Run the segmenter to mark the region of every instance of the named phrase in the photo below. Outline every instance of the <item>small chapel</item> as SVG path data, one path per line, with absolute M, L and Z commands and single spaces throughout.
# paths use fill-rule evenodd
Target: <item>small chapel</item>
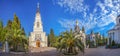
M 40 13 L 39 8 L 39 2 L 37 5 L 37 9 L 36 13 L 35 18 L 33 29 L 33 32 L 30 33 L 29 40 L 29 46 L 32 47 L 39 47 L 37 48 L 42 47 L 47 47 L 47 38 L 46 34 L 43 30 L 42 22 Z

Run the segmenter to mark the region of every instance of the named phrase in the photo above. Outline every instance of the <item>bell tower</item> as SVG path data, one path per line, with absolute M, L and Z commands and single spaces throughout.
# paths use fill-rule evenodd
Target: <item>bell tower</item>
M 34 47 L 40 47 L 38 48 L 43 47 L 47 47 L 47 38 L 46 34 L 43 30 L 42 22 L 40 12 L 39 10 L 40 6 L 39 8 L 39 3 L 37 3 L 37 9 L 36 13 L 35 18 L 33 29 L 33 33 L 32 31 L 29 37 L 29 46 Z M 32 50 L 31 49 L 31 51 L 32 51 Z
M 41 18 L 40 12 L 39 9 L 39 3 L 37 3 L 37 9 L 35 19 L 33 31 L 43 31 L 42 23 Z

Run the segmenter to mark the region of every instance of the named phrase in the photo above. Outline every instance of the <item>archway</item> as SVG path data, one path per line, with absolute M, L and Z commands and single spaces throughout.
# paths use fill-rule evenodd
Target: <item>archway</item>
M 40 47 L 40 40 L 37 40 L 36 43 L 36 47 Z

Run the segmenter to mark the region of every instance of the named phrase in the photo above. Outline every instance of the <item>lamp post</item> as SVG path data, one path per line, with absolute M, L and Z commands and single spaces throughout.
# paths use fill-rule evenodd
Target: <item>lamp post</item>
M 9 51 L 9 47 L 8 42 L 6 37 L 5 46 L 5 52 L 8 53 Z

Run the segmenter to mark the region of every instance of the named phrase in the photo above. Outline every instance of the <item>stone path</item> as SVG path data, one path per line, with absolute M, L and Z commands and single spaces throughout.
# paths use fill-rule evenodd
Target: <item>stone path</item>
M 83 56 L 120 56 L 120 49 L 111 49 L 99 48 L 89 48 L 91 49 L 86 49 L 85 51 L 85 55 Z
M 61 55 L 57 52 L 55 48 L 44 48 L 40 49 L 35 49 L 34 52 L 35 50 L 39 52 L 25 53 L 19 53 L 15 54 L 11 53 L 0 53 L 0 56 L 64 56 L 62 55 Z M 120 49 L 106 49 L 102 47 L 103 48 L 99 47 L 101 48 L 90 48 L 85 50 L 85 52 L 84 56 L 120 56 Z M 76 56 L 83 56 L 83 54 L 81 53 L 78 55 Z M 42 51 L 39 51 L 40 50 Z
M 36 48 L 32 49 L 33 51 L 29 53 L 19 53 L 21 52 L 17 53 L 12 52 L 8 53 L 0 53 L 0 56 L 60 56 L 58 52 L 57 52 L 55 48 L 49 47 L 45 47 L 47 48 Z

